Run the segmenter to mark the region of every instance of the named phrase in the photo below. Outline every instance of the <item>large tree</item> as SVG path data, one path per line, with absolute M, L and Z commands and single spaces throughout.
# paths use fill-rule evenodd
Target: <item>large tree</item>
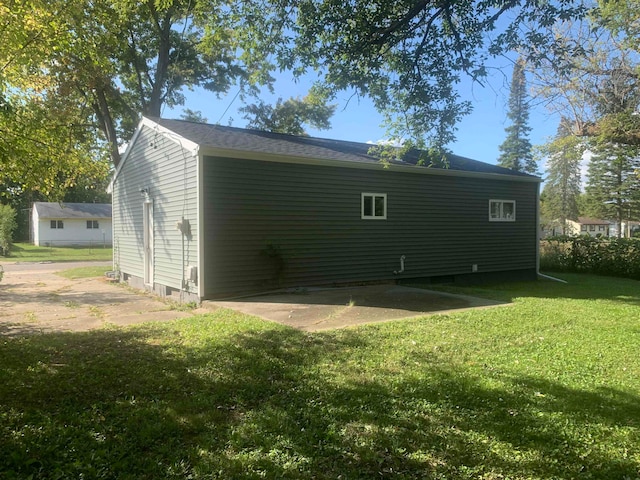
M 557 223 L 565 234 L 567 231 L 567 220 L 577 220 L 579 212 L 578 203 L 581 191 L 581 173 L 580 169 L 582 157 L 586 147 L 583 142 L 571 132 L 567 119 L 562 118 L 557 133 L 554 139 L 542 147 L 542 151 L 547 159 L 547 175 L 543 192 L 545 201 L 541 212 L 546 221 L 553 224 Z
M 7 94 L 7 108 L 0 110 L 0 180 L 0 197 L 7 198 L 21 195 L 24 190 L 34 190 L 40 192 L 43 198 L 62 199 L 65 191 L 81 181 L 89 181 L 106 178 L 109 170 L 109 164 L 104 153 L 103 145 L 97 143 L 78 113 L 78 109 L 48 96 Z
M 498 147 L 501 153 L 498 159 L 498 165 L 517 171 L 533 174 L 537 173 L 537 166 L 533 156 L 529 135 L 531 128 L 528 123 L 529 117 L 529 109 L 526 78 L 526 62 L 521 56 L 516 62 L 513 69 L 508 106 L 509 106 L 507 116 L 511 123 L 505 130 L 507 135 L 505 141 Z
M 336 109 L 336 105 L 327 105 L 322 98 L 310 94 L 302 98 L 291 98 L 283 101 L 280 97 L 274 106 L 261 101 L 257 103 L 248 105 L 240 109 L 244 114 L 244 118 L 248 120 L 248 128 L 295 135 L 307 135 L 305 124 L 322 131 L 330 128 L 330 119 Z
M 470 102 L 462 100 L 456 87 L 464 76 L 481 83 L 487 76 L 486 60 L 493 55 L 499 55 L 520 45 L 537 45 L 542 53 L 554 39 L 540 34 L 540 27 L 551 25 L 558 19 L 579 17 L 585 10 L 573 1 L 540 2 L 536 0 L 514 1 L 464 1 L 398 0 L 280 0 L 276 2 L 241 2 L 256 35 L 268 35 L 268 41 L 256 43 L 248 47 L 251 54 L 268 55 L 274 52 L 279 66 L 297 73 L 314 72 L 329 94 L 334 95 L 341 91 L 351 92 L 355 96 L 368 96 L 386 119 L 390 138 L 412 139 L 419 145 L 425 142 L 443 146 L 455 139 L 455 125 L 472 107 Z
M 611 66 L 606 75 L 593 84 L 594 110 L 598 116 L 598 122 L 591 139 L 591 149 L 594 153 L 590 163 L 587 193 L 601 205 L 602 216 L 615 219 L 618 226 L 618 236 L 622 235 L 622 223 L 633 215 L 640 205 L 640 185 L 637 174 L 640 169 L 640 144 L 633 140 L 633 131 L 639 131 L 638 110 L 640 106 L 640 78 L 629 71 L 629 62 L 617 57 L 610 61 Z
M 593 8 L 581 22 L 563 22 L 555 25 L 547 35 L 555 37 L 555 48 L 544 53 L 540 52 L 536 57 L 535 72 L 535 89 L 551 110 L 571 120 L 573 133 L 579 136 L 607 138 L 616 143 L 640 146 L 640 116 L 632 114 L 637 110 L 640 79 L 640 52 L 637 38 L 629 36 L 635 32 L 633 25 L 640 24 L 640 8 L 631 6 L 632 2 L 613 0 L 602 2 L 603 8 Z
M 589 163 L 588 179 L 586 192 L 592 204 L 592 212 L 602 218 L 611 218 L 616 221 L 618 228 L 618 236 L 622 235 L 622 223 L 630 219 L 638 218 L 640 211 L 640 183 L 637 177 L 637 173 L 640 169 L 640 150 L 634 146 L 608 143 L 596 144 L 592 149 L 596 152 Z
M 637 28 L 640 17 L 640 9 L 632 2 L 612 0 L 600 2 L 599 8 L 593 8 L 582 23 L 568 22 L 554 32 L 559 46 L 538 65 L 538 90 L 555 110 L 570 118 L 574 135 L 582 137 L 594 154 L 589 165 L 589 175 L 584 204 L 590 215 L 615 219 L 619 226 L 631 214 L 637 213 L 637 188 L 640 184 L 638 157 L 640 153 L 640 56 Z
M 233 22 L 232 2 L 225 0 L 178 0 L 133 2 L 128 0 L 13 0 L 4 8 L 0 8 L 0 24 L 6 40 L 0 50 L 0 69 L 11 87 L 57 98 L 58 102 L 81 107 L 85 115 L 82 123 L 97 127 L 107 145 L 114 164 L 119 162 L 119 146 L 130 134 L 140 115 L 160 116 L 164 105 L 172 106 L 184 103 L 183 89 L 200 86 L 215 93 L 226 92 L 234 83 L 251 84 L 264 83 L 270 81 L 264 58 L 238 56 L 236 29 L 240 25 Z
M 160 116 L 164 106 L 181 105 L 185 89 L 201 86 L 215 93 L 227 92 L 231 86 L 250 87 L 271 82 L 270 71 L 274 66 L 297 75 L 314 72 L 330 98 L 342 90 L 369 97 L 384 115 L 393 136 L 445 145 L 454 139 L 455 123 L 472 108 L 469 102 L 462 101 L 455 87 L 464 74 L 481 83 L 486 76 L 485 60 L 523 43 L 543 46 L 549 39 L 539 33 L 538 26 L 552 24 L 556 19 L 580 16 L 584 10 L 571 0 L 545 1 L 485 1 L 369 0 L 257 0 L 242 2 L 227 0 L 9 0 L 0 6 L 0 31 L 4 36 L 0 49 L 0 71 L 10 90 L 36 94 L 77 109 L 70 117 L 79 135 L 90 133 L 93 126 L 102 133 L 96 144 L 104 142 L 115 165 L 119 160 L 119 145 L 129 136 L 140 114 Z

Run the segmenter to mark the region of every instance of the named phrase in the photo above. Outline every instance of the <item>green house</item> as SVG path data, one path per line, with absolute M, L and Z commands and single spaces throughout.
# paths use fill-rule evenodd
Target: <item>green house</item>
M 419 166 L 417 153 L 385 164 L 371 154 L 369 144 L 287 135 L 174 120 L 143 118 L 112 180 L 114 267 L 125 281 L 165 296 L 176 296 L 185 301 L 234 297 L 289 287 L 333 285 L 418 278 L 464 282 L 536 278 L 538 258 L 538 202 L 540 178 L 450 154 L 445 168 Z

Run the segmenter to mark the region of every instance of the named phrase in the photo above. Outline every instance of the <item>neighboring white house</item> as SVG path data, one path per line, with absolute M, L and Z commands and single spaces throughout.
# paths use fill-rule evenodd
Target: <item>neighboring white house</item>
M 47 246 L 62 246 L 79 245 L 83 246 L 98 245 L 112 245 L 112 204 L 80 203 L 64 203 L 34 202 L 32 210 L 32 238 L 34 245 Z
M 637 236 L 640 231 L 640 222 L 632 221 L 622 221 L 622 237 L 632 237 Z M 618 237 L 618 226 L 614 221 L 611 226 L 610 233 L 610 237 Z
M 589 235 L 594 237 L 599 236 L 608 237 L 610 234 L 611 223 L 606 220 L 597 219 L 585 217 L 578 217 L 577 221 L 568 220 L 568 230 L 567 234 L 572 235 Z

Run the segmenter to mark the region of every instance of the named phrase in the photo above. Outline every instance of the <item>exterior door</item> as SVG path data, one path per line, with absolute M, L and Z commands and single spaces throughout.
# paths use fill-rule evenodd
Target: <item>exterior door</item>
M 147 200 L 144 204 L 144 263 L 144 283 L 147 285 L 153 285 L 153 254 L 154 236 L 153 213 L 153 203 Z

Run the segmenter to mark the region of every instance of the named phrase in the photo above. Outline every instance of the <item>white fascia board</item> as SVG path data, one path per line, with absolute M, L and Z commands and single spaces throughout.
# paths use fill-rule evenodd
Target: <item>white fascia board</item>
M 203 146 L 199 151 L 202 156 L 244 159 L 272 162 L 326 166 L 372 170 L 385 170 L 417 174 L 435 175 L 480 178 L 496 180 L 525 182 L 530 183 L 542 183 L 542 179 L 534 176 L 528 177 L 515 175 L 447 169 L 433 168 L 411 165 L 398 165 L 394 164 L 386 165 L 381 162 L 355 162 L 307 157 L 300 157 L 230 149 L 223 149 Z
M 201 302 L 203 299 L 205 290 L 204 259 L 204 241 L 205 237 L 203 224 L 204 218 L 204 196 L 203 181 L 204 159 L 202 153 L 198 153 L 195 157 L 196 158 L 197 178 L 197 211 L 196 215 L 197 219 L 197 240 L 198 244 L 197 261 L 197 266 L 198 284 L 197 286 L 198 296 Z
M 174 131 L 162 126 L 151 120 L 145 117 L 143 117 L 141 121 L 141 126 L 145 126 L 173 141 L 193 155 L 197 155 L 200 148 L 198 144 L 174 132 Z
M 108 188 L 108 191 L 113 191 L 113 186 L 121 170 L 129 157 L 132 150 L 143 128 L 148 128 L 162 135 L 166 138 L 176 143 L 193 155 L 197 155 L 199 150 L 199 145 L 191 141 L 169 129 L 162 126 L 147 117 L 142 117 L 131 140 L 128 145 L 115 172 Z

